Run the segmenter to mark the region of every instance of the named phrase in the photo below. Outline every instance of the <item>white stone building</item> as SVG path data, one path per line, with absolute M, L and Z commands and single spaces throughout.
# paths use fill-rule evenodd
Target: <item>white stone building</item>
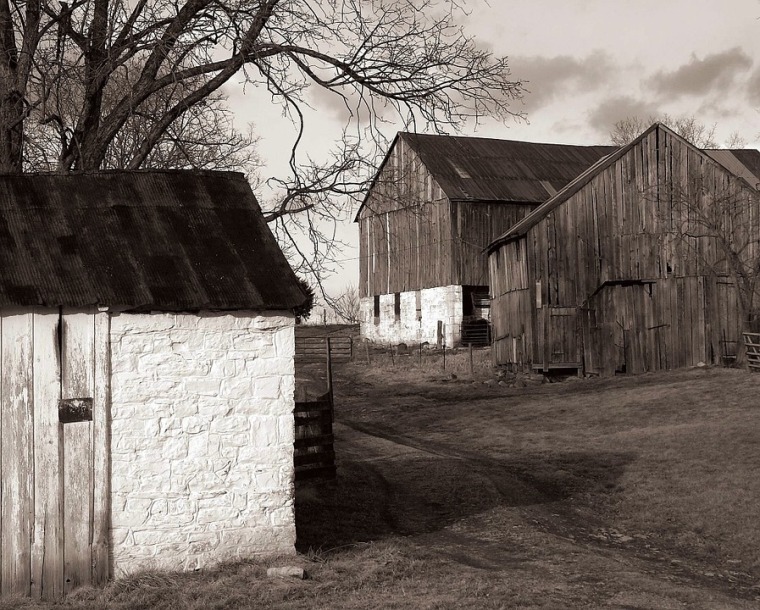
M 201 172 L 104 172 L 74 176 L 28 175 L 0 178 L 0 383 L 3 511 L 0 519 L 3 591 L 51 598 L 84 583 L 97 583 L 143 569 L 196 569 L 245 556 L 294 553 L 294 309 L 305 298 L 265 222 L 248 184 L 240 174 Z

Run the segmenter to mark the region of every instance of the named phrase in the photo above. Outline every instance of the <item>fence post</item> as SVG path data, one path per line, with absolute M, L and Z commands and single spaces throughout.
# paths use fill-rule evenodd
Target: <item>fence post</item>
M 443 369 L 445 372 L 446 368 L 446 345 L 444 341 L 442 345 L 443 351 Z
M 470 342 L 468 346 L 469 348 L 469 360 L 470 374 L 472 375 L 474 371 L 473 352 L 472 342 L 471 344 Z
M 331 347 L 331 340 L 329 336 L 326 339 L 326 354 L 327 376 L 328 394 L 329 392 L 331 404 L 333 399 L 333 385 L 332 370 Z

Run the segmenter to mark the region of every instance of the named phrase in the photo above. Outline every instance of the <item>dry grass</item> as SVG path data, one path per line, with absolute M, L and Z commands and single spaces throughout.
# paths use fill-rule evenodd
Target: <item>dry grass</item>
M 404 383 L 403 392 L 428 398 L 413 411 L 392 398 L 383 409 L 356 405 L 343 416 L 402 434 L 424 429 L 424 441 L 456 451 L 463 448 L 510 462 L 512 471 L 545 486 L 560 490 L 618 531 L 650 537 L 670 549 L 729 568 L 733 566 L 760 576 L 760 530 L 754 522 L 760 500 L 760 377 L 740 370 L 709 368 L 604 380 L 573 380 L 522 390 L 482 388 L 464 384 Z M 355 385 L 367 382 L 378 386 L 380 371 L 352 370 Z M 463 416 L 463 396 L 471 396 Z

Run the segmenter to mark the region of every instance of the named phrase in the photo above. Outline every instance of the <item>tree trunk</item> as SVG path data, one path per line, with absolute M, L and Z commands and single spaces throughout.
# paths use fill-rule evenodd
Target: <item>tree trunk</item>
M 24 110 L 23 100 L 13 86 L 8 86 L 7 79 L 0 77 L 0 127 L 0 165 L 0 173 L 20 173 L 22 169 L 23 116 Z

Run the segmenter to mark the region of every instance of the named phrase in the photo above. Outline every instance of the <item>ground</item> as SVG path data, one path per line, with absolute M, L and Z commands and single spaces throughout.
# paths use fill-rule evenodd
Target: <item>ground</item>
M 737 370 L 710 367 L 608 379 L 568 379 L 547 384 L 538 376 L 515 376 L 492 369 L 486 352 L 475 352 L 471 371 L 468 351 L 449 354 L 445 371 L 439 354 L 403 350 L 392 355 L 380 352 L 335 367 L 337 480 L 298 486 L 296 506 L 299 556 L 226 565 L 217 571 L 192 574 L 148 574 L 115 583 L 104 591 L 83 590 L 68 597 L 62 608 L 383 608 L 754 608 L 760 607 L 760 530 L 756 523 L 760 498 L 760 376 Z M 310 576 L 302 582 L 266 579 L 267 565 L 302 565 Z M 0 608 L 43 608 L 43 604 L 17 602 Z M 319 370 L 298 372 L 313 381 Z
M 391 543 L 417 566 L 398 580 L 427 607 L 492 607 L 755 608 L 760 601 L 760 533 L 754 522 L 760 490 L 755 474 L 760 466 L 760 414 L 756 397 L 759 378 L 743 371 L 707 368 L 603 380 L 576 380 L 513 389 L 440 373 L 415 382 L 403 367 L 393 375 L 374 372 L 368 367 L 355 367 L 338 380 L 337 445 L 340 477 L 331 490 L 302 490 L 299 541 L 303 548 L 341 549 Z M 418 573 L 436 572 L 434 596 Z M 403 602 L 386 597 L 389 606 Z

